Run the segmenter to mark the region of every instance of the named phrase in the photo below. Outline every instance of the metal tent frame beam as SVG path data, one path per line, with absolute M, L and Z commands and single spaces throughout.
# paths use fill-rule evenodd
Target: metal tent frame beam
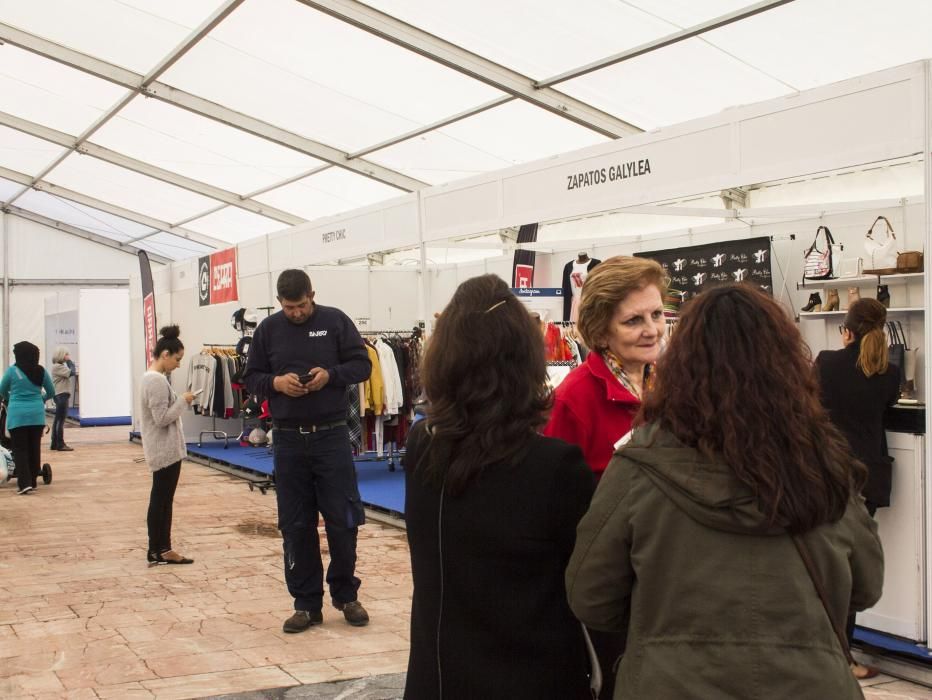
M 91 242 L 112 248 L 135 256 L 141 249 L 128 243 L 118 241 L 99 235 L 60 221 L 11 205 L 0 203 L 0 209 L 12 215 L 82 238 Z M 149 257 L 153 261 L 163 264 L 171 264 L 172 260 L 163 256 L 146 251 Z
M 793 0 L 765 0 L 743 8 L 632 48 L 586 65 L 534 83 L 536 87 L 543 89 L 634 58 L 703 34 L 795 1 Z
M 354 0 L 296 0 L 303 4 L 482 82 L 515 97 L 611 138 L 616 138 L 642 132 L 636 126 L 574 98 L 547 87 L 538 87 L 530 78 L 391 16 Z
M 25 185 L 31 188 L 123 218 L 156 230 L 148 234 L 132 239 L 136 241 L 155 235 L 160 231 L 169 233 L 214 249 L 222 249 L 232 246 L 231 242 L 225 241 L 174 225 L 135 211 L 127 209 L 69 189 L 43 181 L 33 183 L 33 177 L 0 166 L 0 177 Z
M 0 124 L 24 133 L 67 148 L 71 151 L 92 156 L 103 161 L 219 201 L 290 225 L 294 225 L 307 222 L 303 218 L 232 192 L 173 172 L 160 167 L 128 156 L 88 141 L 79 144 L 77 137 L 37 124 L 4 112 L 0 112 Z
M 426 187 L 426 183 L 381 165 L 361 159 L 350 159 L 346 152 L 254 118 L 166 84 L 153 80 L 144 86 L 145 76 L 39 37 L 6 24 L 0 23 L 0 42 L 7 43 L 59 63 L 167 103 L 251 134 L 405 191 L 412 191 Z
M 31 183 L 9 199 L 10 204 L 29 191 L 31 186 L 41 181 L 55 168 L 92 136 L 97 131 L 114 117 L 148 85 L 155 81 L 157 77 L 167 70 L 190 50 L 226 17 L 246 0 L 228 0 L 220 7 L 146 75 L 137 86 L 131 86 L 130 91 L 86 129 L 63 154 L 49 165 L 35 177 Z

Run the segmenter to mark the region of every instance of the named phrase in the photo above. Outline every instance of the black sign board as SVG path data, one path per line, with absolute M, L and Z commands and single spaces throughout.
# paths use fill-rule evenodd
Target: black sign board
M 638 257 L 650 258 L 660 263 L 670 276 L 670 288 L 685 293 L 683 299 L 689 299 L 705 287 L 728 282 L 754 282 L 773 295 L 770 254 L 770 237 L 758 237 L 750 239 L 745 239 L 662 250 L 636 253 Z

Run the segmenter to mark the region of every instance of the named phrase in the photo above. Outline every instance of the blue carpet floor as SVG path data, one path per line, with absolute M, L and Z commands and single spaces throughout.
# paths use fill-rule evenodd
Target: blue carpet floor
M 854 636 L 856 641 L 884 651 L 907 657 L 911 660 L 928 664 L 932 663 L 932 652 L 926 645 L 883 633 L 856 626 Z
M 402 516 L 404 512 L 404 472 L 400 469 L 399 457 L 395 458 L 396 472 L 389 471 L 387 460 L 377 460 L 372 454 L 359 458 L 356 462 L 357 477 L 361 500 L 367 505 Z M 232 439 L 225 450 L 223 441 L 211 441 L 202 443 L 200 447 L 195 443 L 187 443 L 189 454 L 217 462 L 263 476 L 270 476 L 273 471 L 273 461 L 271 449 L 262 447 L 244 447 Z

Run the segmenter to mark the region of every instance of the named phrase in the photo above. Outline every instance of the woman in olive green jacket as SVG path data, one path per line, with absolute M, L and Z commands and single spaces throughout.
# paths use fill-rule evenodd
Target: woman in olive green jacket
M 842 628 L 849 609 L 864 610 L 880 599 L 883 577 L 883 556 L 875 525 L 857 494 L 866 474 L 822 409 L 806 348 L 794 324 L 773 299 L 748 285 L 728 285 L 707 291 L 687 306 L 657 373 L 657 383 L 645 402 L 637 430 L 608 466 L 588 512 L 579 525 L 575 550 L 566 574 L 570 606 L 585 626 L 608 631 L 627 631 L 628 645 L 617 671 L 615 698 L 644 700 L 830 698 L 837 700 L 862 697 L 828 615 Z M 828 606 L 826 611 L 789 533 L 802 536 L 825 588 Z

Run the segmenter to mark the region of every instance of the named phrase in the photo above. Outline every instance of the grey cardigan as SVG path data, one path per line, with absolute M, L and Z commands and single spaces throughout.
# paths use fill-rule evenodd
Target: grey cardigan
M 52 363 L 51 374 L 55 391 L 55 395 L 66 393 L 71 393 L 71 378 L 73 374 L 72 369 L 65 363 Z
M 140 398 L 140 427 L 145 458 L 150 468 L 153 472 L 173 464 L 185 458 L 186 450 L 182 426 L 181 415 L 188 405 L 183 397 L 176 395 L 165 374 L 149 370 L 142 376 Z

